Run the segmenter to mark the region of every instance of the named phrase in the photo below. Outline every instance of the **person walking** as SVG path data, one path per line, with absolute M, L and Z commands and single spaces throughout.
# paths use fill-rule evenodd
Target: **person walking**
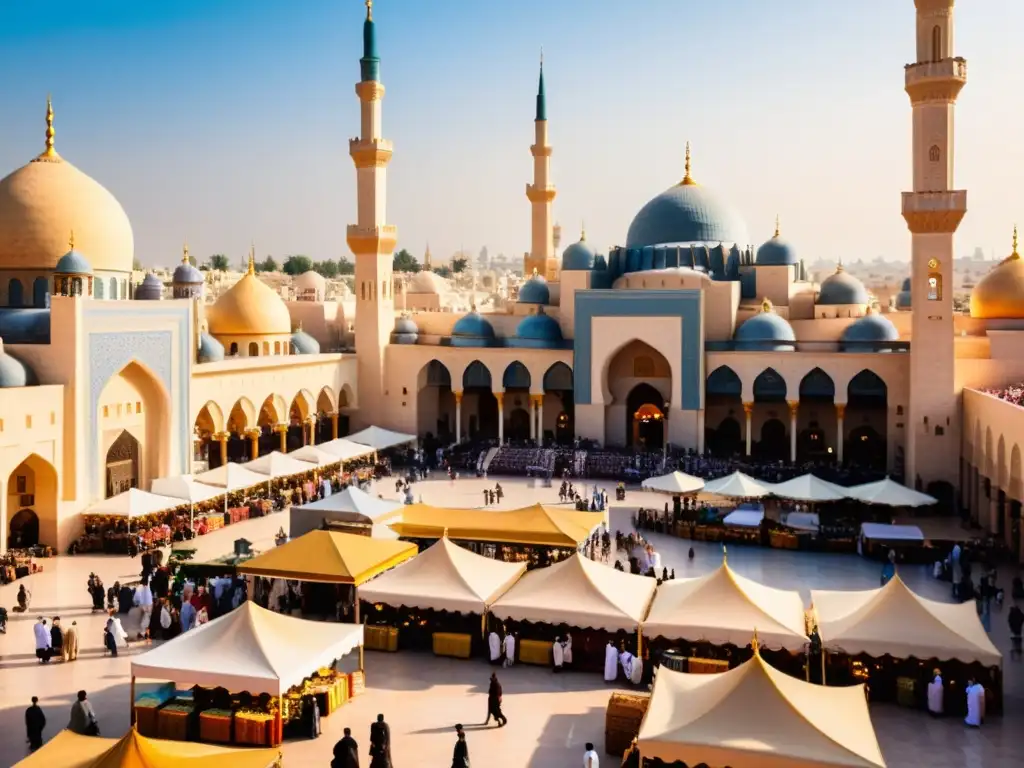
M 493 716 L 500 728 L 507 724 L 507 719 L 503 714 L 501 710 L 502 698 L 502 689 L 500 683 L 497 678 L 496 673 L 492 673 L 489 684 L 488 695 L 488 714 L 483 725 L 487 725 Z
M 36 656 L 41 663 L 48 663 L 52 652 L 51 643 L 51 634 L 43 617 L 39 617 L 37 622 L 34 626 Z
M 71 625 L 63 632 L 62 658 L 66 662 L 77 660 L 78 650 L 78 640 L 77 621 L 72 621 Z
M 343 729 L 343 738 L 336 743 L 333 749 L 333 759 L 331 763 L 331 768 L 359 768 L 358 747 L 357 743 L 351 735 L 351 729 L 347 727 Z
M 470 768 L 470 761 L 468 751 L 468 747 L 465 737 L 465 733 L 461 724 L 456 724 L 457 739 L 453 753 L 452 764 L 452 768 Z
M 51 634 L 51 655 L 59 655 L 63 661 L 63 654 L 64 634 L 60 624 L 60 616 L 55 616 L 52 620 L 50 632 Z
M 72 704 L 70 720 L 67 729 L 79 735 L 98 736 L 100 733 L 97 719 L 91 704 L 87 699 L 87 694 L 85 690 L 79 690 L 77 696 L 77 700 Z
M 583 763 L 584 768 L 599 768 L 599 758 L 595 750 L 593 743 L 589 742 L 585 744 L 585 749 Z
M 26 734 L 30 752 L 34 752 L 42 746 L 43 742 L 43 730 L 45 729 L 46 721 L 45 715 L 42 709 L 38 705 L 38 697 L 33 696 L 31 699 L 31 706 L 26 709 L 25 714 L 25 718 Z
M 390 729 L 384 718 L 384 714 L 378 714 L 376 722 L 371 725 L 370 732 L 370 745 L 369 752 L 371 759 L 370 768 L 392 768 L 390 748 Z
M 133 602 L 137 606 L 141 608 L 140 624 L 138 634 L 138 640 L 146 639 L 150 637 L 150 625 L 152 617 L 153 605 L 153 594 L 148 582 L 148 578 L 144 578 L 140 586 L 136 588 Z

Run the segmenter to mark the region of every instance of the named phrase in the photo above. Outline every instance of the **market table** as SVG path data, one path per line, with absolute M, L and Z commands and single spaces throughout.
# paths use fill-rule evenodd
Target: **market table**
M 189 741 L 189 725 L 195 708 L 192 704 L 178 703 L 171 703 L 159 710 L 157 724 L 157 737 L 161 739 L 184 741 Z
M 235 715 L 235 743 L 242 745 L 265 746 L 275 746 L 276 744 L 273 739 L 275 717 L 271 714 L 256 712 L 239 711 Z
M 157 737 L 158 731 L 158 718 L 159 708 L 163 702 L 157 697 L 140 697 L 135 704 L 135 722 L 137 731 L 142 735 L 148 737 Z
M 471 652 L 471 635 L 462 633 L 449 633 L 435 632 L 433 635 L 433 651 L 435 655 L 469 659 Z
M 519 660 L 521 663 L 538 665 L 543 666 L 550 666 L 553 664 L 552 655 L 552 643 L 541 641 L 524 639 L 520 641 L 519 656 Z
M 199 714 L 199 736 L 201 741 L 220 743 L 232 743 L 232 724 L 233 714 L 230 710 L 214 709 L 208 709 Z
M 364 648 L 371 650 L 394 652 L 398 651 L 398 630 L 396 627 L 379 625 L 378 626 L 368 625 L 364 627 Z

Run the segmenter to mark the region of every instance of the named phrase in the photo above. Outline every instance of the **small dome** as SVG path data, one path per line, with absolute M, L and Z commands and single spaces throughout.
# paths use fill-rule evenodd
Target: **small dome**
M 224 360 L 225 356 L 225 350 L 222 344 L 209 334 L 204 332 L 200 336 L 197 357 L 199 363 L 219 362 Z
M 867 290 L 861 281 L 848 273 L 839 264 L 835 273 L 827 278 L 822 282 L 816 302 L 817 305 L 867 305 L 870 300 Z
M 472 347 L 491 346 L 495 338 L 493 327 L 489 321 L 483 317 L 475 310 L 463 316 L 454 324 L 451 334 L 451 340 L 452 346 L 461 347 Z
M 192 265 L 189 259 L 187 249 L 186 251 L 183 260 L 175 269 L 172 278 L 172 283 L 180 285 L 199 285 L 205 282 L 202 272 Z
M 525 317 L 517 326 L 515 337 L 508 340 L 509 346 L 524 348 L 548 348 L 561 347 L 563 338 L 559 323 L 552 317 L 542 313 Z
M 546 281 L 542 276 L 535 274 L 520 287 L 518 295 L 518 303 L 525 304 L 534 304 L 547 305 L 550 300 L 550 291 Z
M 300 298 L 304 298 L 315 301 L 323 301 L 325 297 L 327 282 L 325 278 L 317 272 L 310 270 L 295 278 L 294 287 Z
M 911 286 L 911 279 L 908 277 L 903 281 L 901 289 L 896 298 L 896 308 L 899 310 L 906 311 L 912 309 Z
M 5 352 L 0 340 L 0 388 L 12 388 L 23 387 L 36 384 L 37 380 L 32 369 L 13 356 Z
M 775 232 L 772 238 L 758 248 L 755 262 L 756 266 L 784 266 L 797 265 L 799 260 L 792 246 L 780 237 L 779 223 L 777 219 Z
M 841 338 L 843 352 L 866 352 L 891 351 L 886 348 L 880 348 L 877 342 L 894 342 L 899 340 L 899 332 L 888 318 L 871 310 L 868 314 L 858 319 L 845 328 Z
M 154 273 L 148 273 L 142 282 L 135 288 L 134 298 L 137 300 L 161 300 L 163 297 L 164 284 Z
M 734 337 L 736 351 L 793 351 L 795 347 L 795 334 L 790 324 L 775 312 L 770 301 L 763 301 L 761 312 L 746 320 L 736 331 Z
M 91 275 L 93 271 L 89 261 L 80 253 L 73 248 L 73 240 L 72 242 L 72 249 L 63 255 L 57 262 L 54 268 L 54 272 L 59 274 L 74 275 Z
M 440 275 L 428 270 L 422 270 L 414 274 L 408 283 L 408 293 L 432 294 L 441 294 L 448 293 L 448 285 L 444 279 Z
M 288 309 L 279 294 L 256 277 L 252 257 L 250 257 L 249 269 L 239 282 L 226 292 L 209 308 L 209 331 L 215 336 L 246 336 L 291 335 L 291 319 Z
M 1024 262 L 1019 255 L 1017 247 L 1017 233 L 1015 228 L 1012 253 L 979 281 L 972 291 L 970 297 L 970 314 L 972 318 L 987 319 L 1024 319 Z
M 419 330 L 417 325 L 410 317 L 401 317 L 396 320 L 391 337 L 391 342 L 395 344 L 416 344 L 418 340 Z
M 299 355 L 320 354 L 320 344 L 316 339 L 304 331 L 300 327 L 291 335 L 291 345 L 292 353 Z
M 582 232 L 579 241 L 570 245 L 563 251 L 561 265 L 561 270 L 590 270 L 594 268 L 596 255 L 594 251 L 586 241 L 585 232 Z

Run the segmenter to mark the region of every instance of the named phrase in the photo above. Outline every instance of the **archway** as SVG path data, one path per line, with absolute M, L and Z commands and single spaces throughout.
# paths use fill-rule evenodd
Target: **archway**
M 528 410 L 522 407 L 513 407 L 510 411 L 506 411 L 508 417 L 507 424 L 505 428 L 505 436 L 507 440 L 518 441 L 526 441 L 529 439 L 530 427 L 530 416 Z
M 503 394 L 504 436 L 506 440 L 523 441 L 528 440 L 530 435 L 530 415 L 531 411 L 530 394 L 532 379 L 529 371 L 523 363 L 517 360 L 507 366 L 502 377 Z
M 449 445 L 453 441 L 455 412 L 456 407 L 450 371 L 444 364 L 435 359 L 426 364 L 420 371 L 417 377 L 417 432 L 424 440 L 424 450 L 426 455 L 433 457 L 438 445 Z
M 7 519 L 4 526 L 4 536 L 8 550 L 41 544 L 56 547 L 58 543 L 57 504 L 57 474 L 52 464 L 36 454 L 31 454 L 14 469 L 7 479 Z
M 839 437 L 844 440 L 844 461 L 849 464 L 883 472 L 887 469 L 887 387 L 884 381 L 872 371 L 865 369 L 852 378 L 848 386 L 844 423 L 845 434 Z M 869 451 L 860 449 L 855 443 L 869 443 L 875 450 Z M 861 429 L 868 426 L 871 432 Z M 869 437 L 867 441 L 860 438 Z M 857 439 L 853 439 L 855 431 Z
M 289 407 L 288 417 L 286 421 L 289 425 L 287 437 L 288 450 L 308 444 L 310 440 L 309 423 L 314 405 L 312 399 L 305 390 L 300 390 L 293 399 Z
M 480 439 L 496 439 L 498 435 L 498 414 L 497 401 L 493 393 L 491 372 L 480 360 L 474 360 L 465 370 L 463 376 L 463 390 L 462 415 L 463 433 L 468 435 L 471 440 Z
M 836 457 L 826 429 L 835 423 L 835 385 L 833 379 L 820 368 L 814 368 L 800 381 L 797 420 L 798 437 L 797 444 L 797 460 L 801 462 L 812 461 L 832 461 Z
M 196 418 L 193 429 L 193 472 L 199 473 L 207 469 L 214 468 L 222 464 L 219 448 L 213 451 L 214 435 L 224 431 L 224 421 L 220 407 L 212 401 L 208 401 L 202 408 Z
M 128 450 L 129 440 L 122 435 L 127 432 L 136 443 L 131 449 L 134 463 L 134 473 L 129 476 L 121 476 L 129 471 L 127 463 L 120 464 L 114 475 L 119 478 L 113 487 L 121 487 L 134 481 L 134 487 L 146 488 L 151 480 L 167 474 L 171 433 L 168 397 L 163 385 L 145 366 L 133 360 L 107 382 L 99 396 L 96 417 L 100 425 L 99 434 L 98 456 L 107 457 L 116 442 L 122 441 L 117 450 L 123 453 Z M 105 462 L 97 462 L 100 475 L 99 482 L 105 493 L 111 486 L 110 473 Z
M 255 426 L 261 431 L 258 439 L 259 453 L 262 455 L 270 451 L 282 449 L 280 434 L 277 430 L 283 425 L 288 426 L 287 406 L 283 397 L 276 394 L 270 394 L 264 400 L 257 415 Z M 294 447 L 286 444 L 284 449 L 289 450 Z
M 660 419 L 657 427 L 653 426 L 653 414 L 648 414 L 644 435 L 649 434 L 650 442 L 642 445 L 634 441 L 634 418 L 641 405 L 652 404 L 663 412 L 670 399 L 672 390 L 672 371 L 668 360 L 652 346 L 638 339 L 634 339 L 619 349 L 609 361 L 606 376 L 607 391 L 612 404 L 606 408 L 606 445 L 630 445 L 639 449 L 661 450 L 665 439 L 664 417 Z
M 545 373 L 543 380 L 545 422 L 550 423 L 547 414 L 554 413 L 554 436 L 556 443 L 563 445 L 572 445 L 575 435 L 574 383 L 572 369 L 564 362 L 555 362 Z
M 49 281 L 43 277 L 37 277 L 33 282 L 33 306 L 36 308 L 46 308 L 49 304 L 48 298 L 49 296 Z
M 733 369 L 727 366 L 720 366 L 708 376 L 705 387 L 705 445 L 712 455 L 720 457 L 731 457 L 743 452 L 743 435 L 738 419 L 742 417 L 742 382 Z
M 316 404 L 316 415 L 317 419 L 316 430 L 316 439 L 317 443 L 327 442 L 335 437 L 335 425 L 337 418 L 337 403 L 333 391 L 330 387 L 325 387 L 318 393 Z
M 629 422 L 627 429 L 628 444 L 638 450 L 653 451 L 661 450 L 664 446 L 665 432 L 664 400 L 659 390 L 648 384 L 642 383 L 635 386 L 630 392 L 627 398 L 627 411 Z
M 226 430 L 229 434 L 228 447 L 228 460 L 232 462 L 243 462 L 249 458 L 250 448 L 249 441 L 245 433 L 256 426 L 258 415 L 251 401 L 245 397 L 241 397 L 232 407 L 227 420 Z
M 752 434 L 760 434 L 760 439 L 756 446 L 752 446 L 755 456 L 766 460 L 779 461 L 789 460 L 790 450 L 786 424 L 782 420 L 784 414 L 788 419 L 787 386 L 785 379 L 772 368 L 767 368 L 758 375 L 753 384 L 754 408 L 751 421 Z
M 139 470 L 140 448 L 138 440 L 129 432 L 125 430 L 117 437 L 108 450 L 105 463 L 106 473 L 105 495 L 107 499 L 130 489 L 139 487 Z
M 782 461 L 787 459 L 789 454 L 789 443 L 786 426 L 779 418 L 769 418 L 761 425 L 760 440 L 757 446 L 757 453 L 759 458 L 770 461 Z

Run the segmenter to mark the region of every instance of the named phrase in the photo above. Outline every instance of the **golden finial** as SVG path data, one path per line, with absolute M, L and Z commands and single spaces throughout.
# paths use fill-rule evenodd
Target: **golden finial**
M 775 221 L 775 225 L 774 238 L 777 239 L 780 237 L 780 218 L 777 213 Z
M 182 264 L 189 264 L 190 262 L 189 247 L 186 239 L 183 245 L 183 249 Z
M 532 273 L 531 277 L 538 277 L 538 271 L 536 267 L 534 267 L 532 271 Z
M 757 630 L 755 626 L 754 630 L 751 645 L 752 650 L 755 656 L 759 656 L 759 651 L 760 645 Z
M 252 242 L 249 254 L 247 269 L 247 275 L 255 275 L 255 246 Z
M 37 159 L 45 161 L 51 161 L 60 159 L 55 149 L 54 143 L 55 131 L 53 126 L 54 120 L 54 114 L 52 104 L 52 99 L 49 94 L 47 100 L 46 122 L 45 145 L 44 152 L 39 155 Z
M 842 259 L 840 256 L 837 261 L 836 273 L 838 274 L 839 273 L 844 272 L 844 268 L 843 264 Z
M 581 223 L 581 232 L 580 241 L 582 242 L 586 240 L 585 221 Z
M 683 180 L 679 183 L 684 186 L 688 186 L 697 185 L 691 175 L 691 153 L 690 144 L 687 140 L 685 150 L 685 174 Z
M 365 4 L 367 11 L 367 18 L 368 22 L 373 20 L 372 12 L 373 4 L 373 0 L 365 0 Z
M 766 297 L 762 300 L 761 311 L 764 313 L 773 312 L 773 305 L 771 301 Z
M 1012 247 L 1012 256 L 1019 258 L 1018 247 L 1018 229 L 1016 223 L 1013 230 Z
M 70 231 L 69 242 L 69 251 L 74 251 L 75 239 L 74 231 L 73 229 Z
M 448 537 L 448 527 L 445 527 L 443 531 L 443 538 L 447 539 Z

